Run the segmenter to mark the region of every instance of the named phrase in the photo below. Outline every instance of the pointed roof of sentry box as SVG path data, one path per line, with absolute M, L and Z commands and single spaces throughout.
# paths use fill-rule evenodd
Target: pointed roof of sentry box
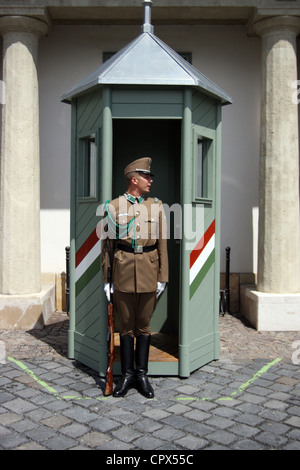
M 145 5 L 144 12 L 144 23 L 142 27 L 142 33 L 135 39 L 105 62 L 85 78 L 79 82 L 62 96 L 62 101 L 69 102 L 77 96 L 95 87 L 103 85 L 155 85 L 178 86 L 190 86 L 200 88 L 202 92 L 212 96 L 219 100 L 224 104 L 232 103 L 232 98 L 162 41 L 158 37 L 153 34 L 153 27 L 150 22 L 151 18 L 151 0 L 146 0 L 142 3 Z

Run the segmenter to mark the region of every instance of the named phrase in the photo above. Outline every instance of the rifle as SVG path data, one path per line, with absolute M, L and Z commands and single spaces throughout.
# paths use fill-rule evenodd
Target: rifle
M 108 307 L 108 322 L 107 345 L 107 363 L 105 387 L 104 395 L 107 396 L 113 394 L 113 365 L 115 353 L 114 342 L 114 320 L 113 305 L 112 294 L 110 291 L 110 299 Z M 109 283 L 111 292 L 111 269 L 109 266 L 108 271 Z

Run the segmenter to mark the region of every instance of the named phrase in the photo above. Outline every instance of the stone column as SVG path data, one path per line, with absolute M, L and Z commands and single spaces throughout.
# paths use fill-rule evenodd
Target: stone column
M 47 24 L 40 20 L 24 16 L 1 16 L 0 21 L 0 33 L 3 37 L 3 80 L 5 87 L 5 102 L 2 106 L 2 129 L 0 182 L 0 329 L 30 329 L 43 327 L 55 309 L 55 286 L 41 284 L 40 253 L 40 183 L 39 138 L 39 111 L 37 65 L 37 58 L 39 37 L 47 32 L 48 28 Z
M 298 113 L 297 104 L 293 103 L 291 85 L 297 78 L 296 36 L 300 31 L 300 18 L 283 16 L 265 19 L 256 23 L 254 27 L 256 32 L 262 37 L 262 81 L 260 183 L 259 210 L 258 275 L 257 289 L 261 292 L 274 293 L 300 293 L 300 249 L 299 226 L 299 158 L 298 135 Z
M 262 78 L 261 123 L 260 176 L 258 260 L 257 289 L 241 286 L 241 310 L 258 330 L 300 330 L 300 249 L 299 226 L 299 177 L 298 112 L 297 105 L 292 98 L 294 91 L 292 85 L 297 79 L 296 38 L 300 31 L 300 17 L 279 16 L 263 19 L 256 22 L 253 29 L 262 39 Z
M 27 294 L 41 292 L 40 248 L 40 175 L 39 148 L 39 112 L 37 62 L 38 45 L 39 37 L 47 32 L 48 26 L 43 22 L 34 18 L 19 16 L 2 16 L 0 20 L 0 33 L 3 38 L 3 80 L 5 87 L 5 103 L 2 107 L 2 134 L 1 157 L 0 202 L 0 294 Z

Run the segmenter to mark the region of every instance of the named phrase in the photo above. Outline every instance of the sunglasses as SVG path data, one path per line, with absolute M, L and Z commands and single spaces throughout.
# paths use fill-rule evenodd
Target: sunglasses
M 149 182 L 149 180 L 153 180 L 153 176 L 152 175 L 140 172 L 139 171 L 139 175 L 148 180 Z

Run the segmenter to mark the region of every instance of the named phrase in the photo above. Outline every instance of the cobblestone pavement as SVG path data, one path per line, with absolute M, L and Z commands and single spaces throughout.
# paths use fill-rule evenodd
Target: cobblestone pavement
M 219 361 L 215 361 L 194 372 L 187 380 L 176 377 L 154 377 L 150 379 L 155 391 L 155 399 L 148 400 L 132 390 L 123 398 L 103 397 L 104 380 L 87 367 L 67 358 L 67 344 L 68 316 L 59 313 L 52 317 L 52 322 L 42 330 L 22 331 L 0 330 L 0 346 L 2 350 L 0 357 L 0 450 L 105 450 L 109 452 L 147 450 L 153 453 L 193 453 L 201 449 L 262 450 L 267 449 L 300 450 L 300 358 L 300 332 L 258 332 L 248 325 L 237 315 L 220 316 L 221 352 Z

